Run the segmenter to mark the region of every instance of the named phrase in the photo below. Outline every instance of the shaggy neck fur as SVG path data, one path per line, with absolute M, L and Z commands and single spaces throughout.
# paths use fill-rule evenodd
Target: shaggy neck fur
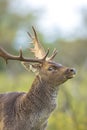
M 38 75 L 35 79 L 29 92 L 27 93 L 26 98 L 30 100 L 28 101 L 31 101 L 32 105 L 34 105 L 35 110 L 38 109 L 45 109 L 43 108 L 47 107 L 45 108 L 50 107 L 51 110 L 53 106 L 56 102 L 55 100 L 56 100 L 58 89 L 58 87 L 52 86 L 54 85 L 50 84 L 47 82 L 43 80 L 42 81 Z M 28 102 L 27 103 L 28 105 Z

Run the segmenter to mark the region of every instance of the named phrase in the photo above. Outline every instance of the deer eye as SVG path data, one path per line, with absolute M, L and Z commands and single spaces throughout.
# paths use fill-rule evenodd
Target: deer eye
M 53 71 L 57 69 L 54 67 L 50 67 L 49 66 L 48 71 Z

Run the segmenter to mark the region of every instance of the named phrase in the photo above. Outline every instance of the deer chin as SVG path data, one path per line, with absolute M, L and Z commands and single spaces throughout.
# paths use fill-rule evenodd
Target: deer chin
M 76 75 L 76 73 L 70 73 L 72 74 L 67 74 L 65 77 L 68 79 L 74 78 Z
M 77 75 L 76 74 L 72 74 L 67 76 L 66 75 L 67 79 L 69 79 L 73 78 Z

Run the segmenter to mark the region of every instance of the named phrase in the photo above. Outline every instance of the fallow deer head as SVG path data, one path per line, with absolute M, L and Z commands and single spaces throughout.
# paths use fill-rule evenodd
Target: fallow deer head
M 35 27 L 32 27 L 34 35 L 33 37 L 29 32 L 28 34 L 32 40 L 33 44 L 34 44 L 34 48 L 29 49 L 34 53 L 35 57 L 35 59 L 28 58 L 24 58 L 22 52 L 22 50 L 20 50 L 19 56 L 15 56 L 10 54 L 4 50 L 4 49 L 0 47 L 0 56 L 5 59 L 6 63 L 7 63 L 8 60 L 15 60 L 22 61 L 22 64 L 29 70 L 33 70 L 31 71 L 37 72 L 38 76 L 40 76 L 40 79 L 45 81 L 51 84 L 56 86 L 61 84 L 67 80 L 71 78 L 73 78 L 76 73 L 75 69 L 66 67 L 61 65 L 61 64 L 54 62 L 53 59 L 56 55 L 57 54 L 57 50 L 55 48 L 51 56 L 49 58 L 48 56 L 49 52 L 49 48 L 46 53 L 44 49 L 41 45 L 38 39 L 37 34 L 34 28 Z

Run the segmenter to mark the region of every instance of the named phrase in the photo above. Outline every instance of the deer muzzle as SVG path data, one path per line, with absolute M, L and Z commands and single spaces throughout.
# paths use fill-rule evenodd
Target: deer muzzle
M 66 77 L 69 79 L 75 77 L 76 73 L 76 69 L 74 68 L 67 68 L 65 72 Z

